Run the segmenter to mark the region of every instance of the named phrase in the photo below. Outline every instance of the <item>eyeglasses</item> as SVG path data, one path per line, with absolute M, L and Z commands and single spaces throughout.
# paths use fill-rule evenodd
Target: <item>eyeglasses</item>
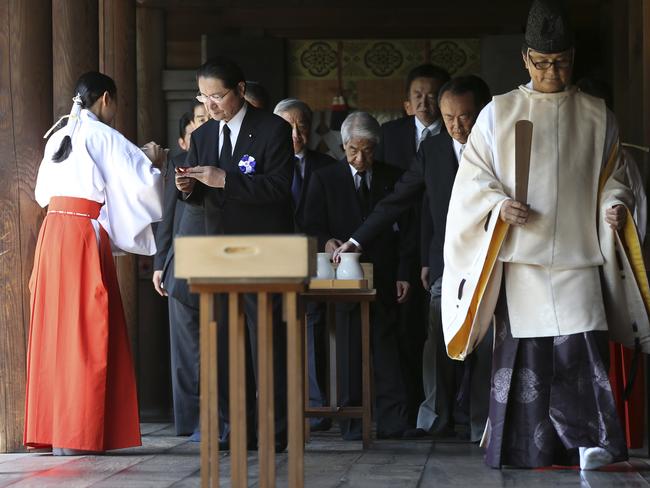
M 542 60 L 544 61 L 534 61 L 530 55 L 530 50 L 527 51 L 527 56 L 529 60 L 534 67 L 539 70 L 546 70 L 554 66 L 559 69 L 565 69 L 570 67 L 573 62 L 573 57 L 571 53 L 569 59 L 565 58 L 558 59 L 554 61 Z
M 205 95 L 199 92 L 195 97 L 198 101 L 202 103 L 207 103 L 209 99 L 210 100 L 214 102 L 218 103 L 222 102 L 227 95 L 232 91 L 232 89 L 228 89 L 223 95 L 218 95 L 214 94 L 210 95 Z

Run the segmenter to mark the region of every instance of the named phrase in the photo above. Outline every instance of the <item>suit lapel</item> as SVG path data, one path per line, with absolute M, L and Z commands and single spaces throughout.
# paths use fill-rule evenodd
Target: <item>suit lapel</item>
M 386 190 L 385 185 L 385 177 L 383 169 L 381 163 L 375 162 L 373 166 L 372 176 L 370 188 L 371 209 L 374 208 L 375 204 L 380 201 L 383 197 Z
M 408 154 L 410 159 L 415 155 L 417 150 L 415 141 L 416 135 L 416 129 L 415 116 L 411 116 L 408 120 L 408 124 L 404 124 L 404 140 L 408 140 Z
M 199 164 L 214 166 L 219 166 L 219 157 L 218 153 L 219 143 L 219 132 L 220 122 L 212 119 L 205 124 L 211 124 L 211 127 L 209 127 L 207 137 L 203 137 L 206 145 L 205 152 L 207 157 L 207 161 L 199 161 Z
M 304 153 L 304 172 L 303 181 L 298 204 L 298 209 L 303 205 L 311 176 L 313 170 L 313 166 L 314 162 L 312 156 L 311 150 L 306 149 Z
M 347 192 L 350 196 L 350 211 L 352 208 L 358 222 L 361 222 L 362 218 L 361 211 L 358 199 L 354 178 L 350 169 L 350 165 L 344 156 L 339 162 L 339 170 L 338 170 L 341 188 L 347 188 Z
M 443 158 L 442 159 L 449 167 L 455 173 L 458 167 L 458 161 L 454 150 L 453 143 L 453 139 L 447 133 L 447 143 L 445 143 L 441 149 Z

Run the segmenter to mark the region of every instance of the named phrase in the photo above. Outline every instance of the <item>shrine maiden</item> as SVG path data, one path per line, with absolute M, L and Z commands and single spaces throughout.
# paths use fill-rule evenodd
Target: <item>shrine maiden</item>
M 112 79 L 98 72 L 90 72 L 81 76 L 75 88 L 74 104 L 66 126 L 53 134 L 47 143 L 35 186 L 36 201 L 48 210 L 39 233 L 30 285 L 31 309 L 27 364 L 27 381 L 24 444 L 31 447 L 52 447 L 55 454 L 74 454 L 103 451 L 140 445 L 139 419 L 134 371 L 112 251 L 152 255 L 156 250 L 150 224 L 162 218 L 162 179 L 159 169 L 166 159 L 165 151 L 151 142 L 141 150 L 109 125 L 117 110 L 117 91 Z

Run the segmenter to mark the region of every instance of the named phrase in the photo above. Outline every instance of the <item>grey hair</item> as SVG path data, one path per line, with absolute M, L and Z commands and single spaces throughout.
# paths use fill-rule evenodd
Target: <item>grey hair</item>
M 312 111 L 308 105 L 304 102 L 298 99 L 294 98 L 286 98 L 277 103 L 274 109 L 273 113 L 277 115 L 288 112 L 294 110 L 300 111 L 309 124 L 310 126 L 312 122 Z
M 376 144 L 378 144 L 380 140 L 380 126 L 377 120 L 367 112 L 358 111 L 352 113 L 346 117 L 341 126 L 341 132 L 342 142 L 345 146 L 352 138 L 357 138 L 371 140 Z

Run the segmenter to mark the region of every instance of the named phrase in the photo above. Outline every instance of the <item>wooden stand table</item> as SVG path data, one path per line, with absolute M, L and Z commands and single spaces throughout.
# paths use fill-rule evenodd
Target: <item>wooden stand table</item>
M 376 299 L 376 291 L 372 289 L 310 289 L 299 294 L 301 301 L 301 309 L 306 309 L 306 302 L 310 301 L 323 303 L 327 303 L 327 324 L 329 351 L 328 357 L 329 369 L 329 407 L 309 407 L 309 400 L 307 347 L 303 344 L 304 356 L 304 380 L 303 389 L 304 393 L 305 431 L 305 439 L 309 438 L 309 417 L 329 417 L 362 418 L 362 436 L 364 449 L 369 448 L 371 440 L 371 393 L 370 318 L 370 303 Z M 361 341 L 362 373 L 362 407 L 346 406 L 338 406 L 336 355 L 336 330 L 335 307 L 336 303 L 359 303 L 361 308 Z M 303 310 L 300 316 L 304 318 L 305 324 L 301 328 L 306 337 L 306 318 Z
M 229 392 L 231 432 L 230 440 L 231 460 L 231 486 L 238 488 L 247 487 L 246 385 L 245 362 L 245 320 L 241 294 L 254 292 L 258 298 L 258 360 L 259 486 L 263 488 L 275 487 L 275 443 L 274 436 L 272 303 L 271 294 L 283 294 L 287 327 L 287 359 L 289 488 L 302 488 L 304 483 L 304 460 L 302 350 L 302 331 L 297 309 L 297 294 L 306 289 L 306 279 L 241 279 L 189 278 L 190 291 L 200 294 L 200 373 L 201 487 L 219 487 L 219 450 L 217 368 L 217 322 L 219 302 L 217 294 L 228 294 L 229 328 Z

